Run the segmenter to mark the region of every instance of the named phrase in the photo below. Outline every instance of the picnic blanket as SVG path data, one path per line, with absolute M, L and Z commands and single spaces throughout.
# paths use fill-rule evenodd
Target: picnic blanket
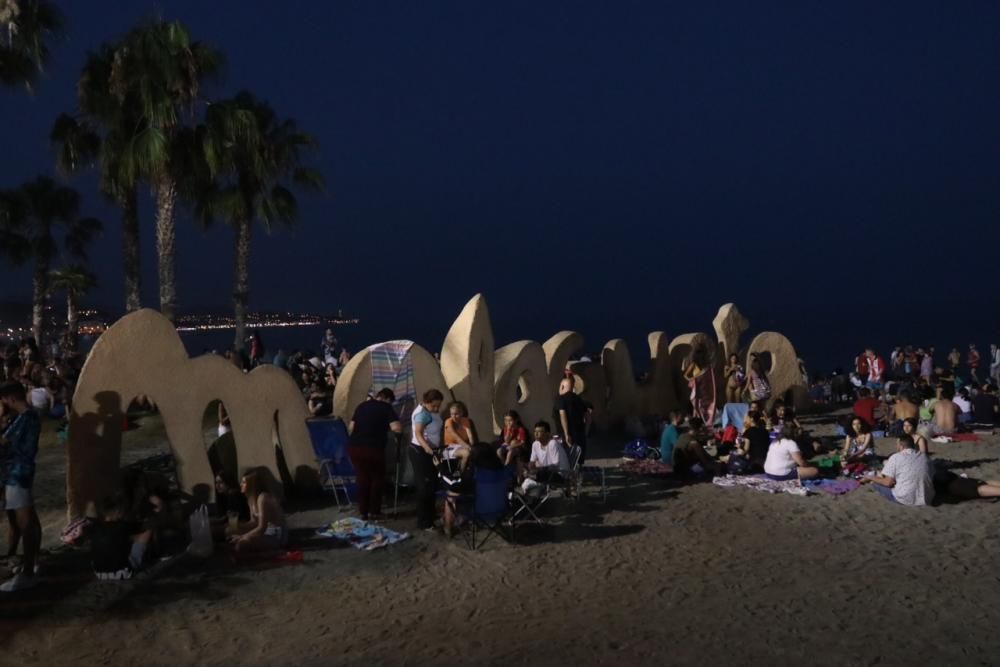
M 843 495 L 852 492 L 861 486 L 860 482 L 852 479 L 820 479 L 816 480 L 808 480 L 803 482 L 803 486 L 810 492 L 818 492 L 836 496 Z
M 628 474 L 633 474 L 651 476 L 662 476 L 672 474 L 673 470 L 672 466 L 653 459 L 635 460 L 624 460 L 621 465 L 621 469 Z
M 409 533 L 400 533 L 378 525 L 370 523 L 354 517 L 348 517 L 336 521 L 316 532 L 317 536 L 331 538 L 346 542 L 357 549 L 370 551 L 385 547 L 405 540 L 410 537 Z
M 802 496 L 808 495 L 808 489 L 802 486 L 798 480 L 778 481 L 770 479 L 763 475 L 748 475 L 744 476 L 727 475 L 713 478 L 713 484 L 722 487 L 742 487 L 769 493 L 785 493 Z

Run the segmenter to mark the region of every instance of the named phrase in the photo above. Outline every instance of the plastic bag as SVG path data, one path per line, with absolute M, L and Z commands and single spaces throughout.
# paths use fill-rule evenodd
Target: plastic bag
M 208 509 L 206 505 L 202 505 L 191 514 L 189 520 L 191 539 L 191 543 L 188 548 L 188 552 L 193 555 L 199 557 L 206 558 L 212 555 L 214 546 L 209 518 Z

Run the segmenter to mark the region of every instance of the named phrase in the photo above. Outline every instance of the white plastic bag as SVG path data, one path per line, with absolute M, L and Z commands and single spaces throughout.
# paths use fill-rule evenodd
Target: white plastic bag
M 214 547 L 207 506 L 203 505 L 191 514 L 189 520 L 191 539 L 191 543 L 188 548 L 188 552 L 196 557 L 206 558 L 212 555 Z

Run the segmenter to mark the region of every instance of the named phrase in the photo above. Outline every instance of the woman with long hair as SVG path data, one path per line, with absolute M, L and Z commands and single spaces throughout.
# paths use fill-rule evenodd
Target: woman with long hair
M 240 490 L 246 498 L 250 513 L 250 521 L 238 528 L 238 532 L 230 538 L 237 552 L 261 552 L 276 551 L 287 546 L 288 534 L 286 517 L 277 498 L 268 488 L 269 474 L 266 470 L 256 469 L 245 473 L 240 481 Z

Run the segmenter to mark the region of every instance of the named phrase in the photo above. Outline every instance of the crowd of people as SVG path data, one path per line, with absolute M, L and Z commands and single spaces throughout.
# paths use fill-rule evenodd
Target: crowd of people
M 512 485 L 530 480 L 541 483 L 561 480 L 570 472 L 570 452 L 576 450 L 579 464 L 585 461 L 592 409 L 574 390 L 573 380 L 568 377 L 561 381 L 553 417 L 559 429 L 557 435 L 548 421 L 543 420 L 533 425 L 531 435 L 515 409 L 505 412 L 500 438 L 483 438 L 463 403 L 454 400 L 443 410 L 444 395 L 436 389 L 426 391 L 410 417 L 411 439 L 407 449 L 415 490 L 417 528 L 434 531 L 438 490 L 442 489 L 450 499 L 470 490 L 474 478 L 475 468 L 508 469 Z M 388 433 L 402 433 L 402 424 L 392 405 L 395 399 L 391 389 L 383 389 L 358 406 L 348 423 L 349 439 L 348 451 L 357 476 L 359 513 L 364 520 L 380 520 L 384 478 L 386 474 L 385 446 Z M 456 517 L 453 502 L 443 503 L 441 523 L 446 534 L 451 535 Z

